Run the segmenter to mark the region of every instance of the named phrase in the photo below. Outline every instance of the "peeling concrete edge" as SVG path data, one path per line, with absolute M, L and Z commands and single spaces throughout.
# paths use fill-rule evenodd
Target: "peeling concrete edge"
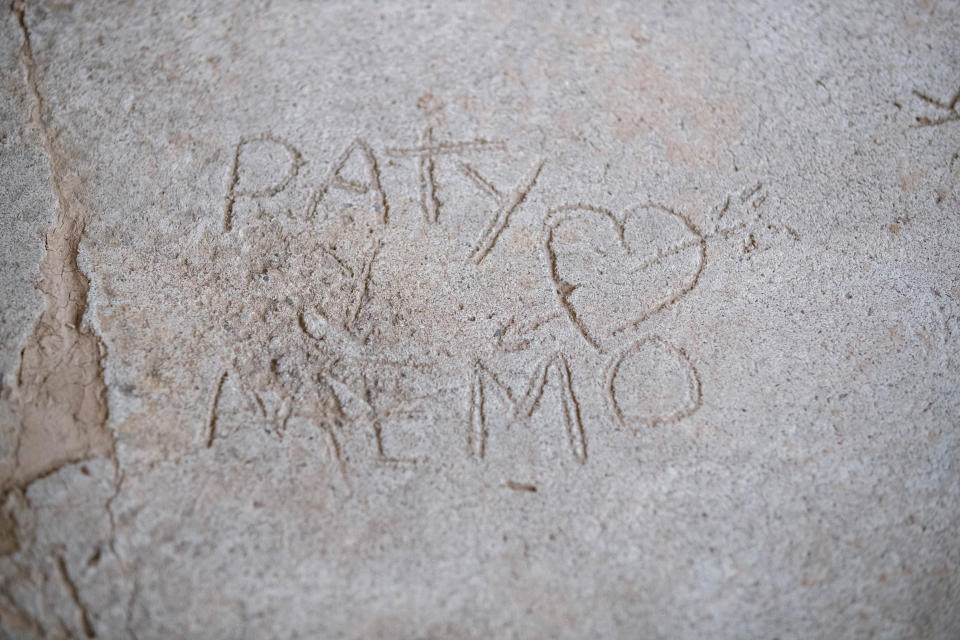
M 32 482 L 52 474 L 67 465 L 98 457 L 113 459 L 117 478 L 116 437 L 107 427 L 108 409 L 103 371 L 104 348 L 101 340 L 84 318 L 88 305 L 89 278 L 78 268 L 78 251 L 89 210 L 82 201 L 80 177 L 70 172 L 67 158 L 58 149 L 43 117 L 44 100 L 40 92 L 24 0 L 14 0 L 9 7 L 22 32 L 20 55 L 27 91 L 32 100 L 28 120 L 39 132 L 50 165 L 50 187 L 57 201 L 56 221 L 44 234 L 45 253 L 39 265 L 41 276 L 39 287 L 44 296 L 44 307 L 22 346 L 15 383 L 14 410 L 20 421 L 12 464 L 0 478 L 0 498 L 13 490 L 25 491 Z
M 104 373 L 105 345 L 97 333 L 95 318 L 88 318 L 90 281 L 78 264 L 84 225 L 91 210 L 83 203 L 80 178 L 69 171 L 68 159 L 57 147 L 43 117 L 44 108 L 26 15 L 26 0 L 13 0 L 10 9 L 20 27 L 22 38 L 20 54 L 27 91 L 33 100 L 28 119 L 37 129 L 49 161 L 51 190 L 57 201 L 56 219 L 44 236 L 45 254 L 39 265 L 44 307 L 22 347 L 15 383 L 16 412 L 20 420 L 13 471 L 6 477 L 0 477 L 0 509 L 11 492 L 25 497 L 28 487 L 35 481 L 54 474 L 67 466 L 100 456 L 113 462 L 113 491 L 104 506 L 111 534 L 107 545 L 120 564 L 122 574 L 129 579 L 130 569 L 117 550 L 117 520 L 113 504 L 122 490 L 124 475 L 119 463 L 116 434 L 108 427 L 109 411 Z M 68 590 L 80 609 L 83 632 L 88 638 L 95 635 L 88 611 L 80 603 L 76 586 L 68 579 Z M 6 518 L 8 543 L 0 554 L 19 550 L 18 524 L 14 518 Z M 135 578 L 126 616 L 127 634 L 133 638 L 131 609 L 137 585 Z M 40 455 L 24 462 L 24 452 L 39 451 Z

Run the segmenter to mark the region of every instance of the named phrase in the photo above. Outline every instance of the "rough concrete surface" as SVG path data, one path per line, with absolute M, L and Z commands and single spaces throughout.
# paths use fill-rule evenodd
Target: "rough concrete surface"
M 0 21 L 0 634 L 13 638 L 960 638 L 960 4 L 951 0 L 692 2 L 52 2 L 16 0 Z

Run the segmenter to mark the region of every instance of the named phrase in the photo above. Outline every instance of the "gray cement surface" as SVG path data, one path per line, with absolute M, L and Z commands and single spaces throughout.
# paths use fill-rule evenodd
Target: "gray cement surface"
M 588 3 L 441 2 L 66 3 L 16 0 L 0 22 L 0 636 L 15 638 L 959 638 L 960 632 L 960 5 L 951 1 Z

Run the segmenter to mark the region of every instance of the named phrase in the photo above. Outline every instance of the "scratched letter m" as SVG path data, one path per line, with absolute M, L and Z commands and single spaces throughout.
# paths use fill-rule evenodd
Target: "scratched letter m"
M 486 399 L 488 392 L 496 389 L 507 402 L 510 422 L 527 422 L 540 405 L 540 401 L 550 380 L 556 381 L 559 385 L 562 418 L 565 435 L 574 459 L 582 463 L 587 459 L 586 443 L 580 415 L 579 406 L 573 391 L 569 367 L 566 358 L 558 352 L 544 358 L 533 372 L 523 395 L 519 397 L 481 362 L 477 361 L 474 367 L 470 392 L 470 428 L 468 436 L 469 449 L 472 455 L 481 459 L 485 457 L 488 436 Z

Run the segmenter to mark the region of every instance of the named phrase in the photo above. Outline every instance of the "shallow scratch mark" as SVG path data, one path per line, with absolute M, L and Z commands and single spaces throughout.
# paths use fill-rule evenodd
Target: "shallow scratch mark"
M 212 398 L 208 412 L 206 432 L 206 447 L 211 449 L 216 435 L 216 427 L 218 416 L 218 407 L 224 383 L 228 374 L 227 370 L 223 370 L 218 377 L 218 381 L 214 392 Z
M 535 485 L 508 480 L 501 486 L 513 490 L 533 493 L 537 493 L 537 488 Z
M 397 157 L 412 155 L 417 156 L 457 153 L 474 150 L 494 149 L 501 150 L 505 147 L 504 140 L 488 140 L 480 138 L 468 141 L 446 142 L 433 143 L 432 135 L 424 139 L 423 144 L 417 146 L 404 148 L 388 148 L 387 153 L 392 156 Z
M 369 258 L 366 262 L 361 276 L 362 280 L 357 290 L 352 311 L 350 315 L 350 329 L 355 331 L 358 318 L 364 302 L 369 296 L 369 288 L 372 272 L 372 267 L 377 257 L 380 248 L 380 244 L 376 243 L 371 251 Z
M 55 560 L 56 565 L 60 579 L 70 598 L 78 610 L 78 620 L 86 638 L 95 638 L 96 634 L 93 628 L 88 611 L 86 607 L 81 600 L 76 585 L 69 574 L 65 561 L 62 555 L 58 555 Z

